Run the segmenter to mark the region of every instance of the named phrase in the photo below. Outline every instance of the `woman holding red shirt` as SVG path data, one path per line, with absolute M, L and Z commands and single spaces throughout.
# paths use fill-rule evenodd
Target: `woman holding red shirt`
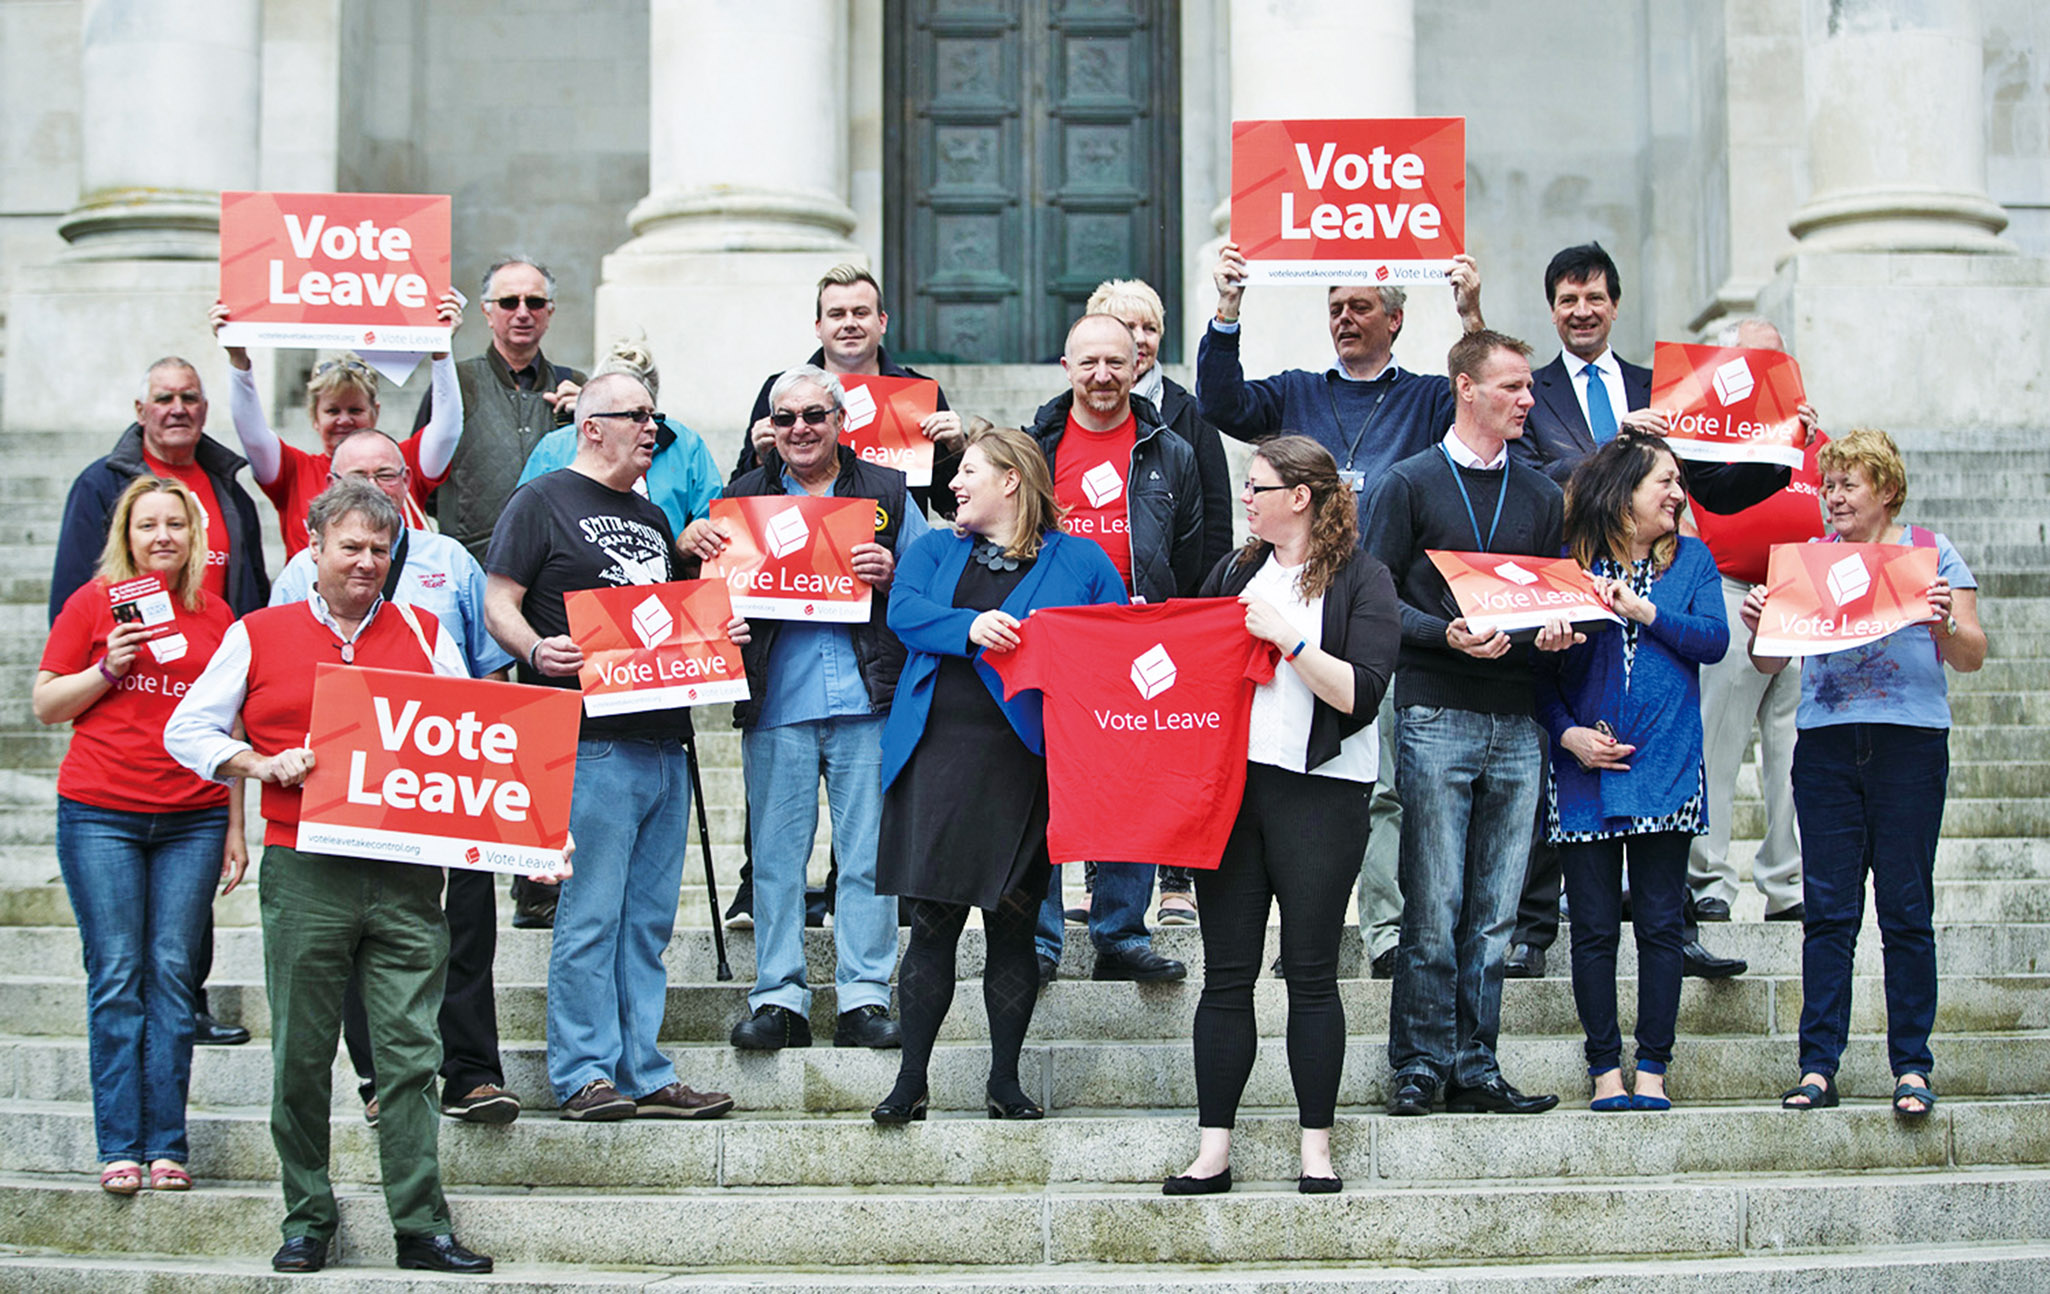
M 161 732 L 173 709 L 215 652 L 234 617 L 224 602 L 203 593 L 205 514 L 196 496 L 178 481 L 141 476 L 117 500 L 96 577 L 73 593 L 54 623 L 33 688 L 33 712 L 46 725 L 71 721 L 74 735 L 58 776 L 57 845 L 61 870 L 80 931 L 88 980 L 88 1032 L 101 1186 L 112 1194 L 134 1194 L 143 1184 L 145 1160 L 153 1190 L 189 1189 L 185 1108 L 193 1043 L 195 946 L 204 934 L 216 874 L 232 889 L 247 865 L 239 805 L 228 787 L 207 783 L 181 768 L 164 751 Z M 168 596 L 171 621 L 150 626 L 115 615 L 110 588 L 154 573 Z

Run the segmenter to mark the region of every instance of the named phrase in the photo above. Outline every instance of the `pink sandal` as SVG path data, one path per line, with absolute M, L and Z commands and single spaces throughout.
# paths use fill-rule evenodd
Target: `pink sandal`
M 172 1161 L 160 1161 L 157 1165 L 153 1165 L 150 1172 L 150 1188 L 154 1191 L 186 1191 L 192 1189 L 192 1179 L 184 1166 Z
M 100 1186 L 106 1193 L 122 1196 L 133 1196 L 142 1188 L 142 1166 L 134 1161 L 114 1161 L 104 1166 L 100 1176 Z

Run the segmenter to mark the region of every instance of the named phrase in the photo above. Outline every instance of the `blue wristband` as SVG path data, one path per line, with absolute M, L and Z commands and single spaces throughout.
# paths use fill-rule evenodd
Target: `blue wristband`
M 1285 655 L 1284 659 L 1292 662 L 1300 655 L 1307 645 L 1307 639 L 1299 641 L 1295 648 Z

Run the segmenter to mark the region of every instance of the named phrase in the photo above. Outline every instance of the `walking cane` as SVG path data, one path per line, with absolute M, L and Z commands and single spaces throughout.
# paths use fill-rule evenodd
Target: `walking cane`
M 719 981 L 731 981 L 734 977 L 728 959 L 718 898 L 701 771 L 693 732 L 684 739 L 692 793 L 695 806 L 717 962 L 716 977 Z

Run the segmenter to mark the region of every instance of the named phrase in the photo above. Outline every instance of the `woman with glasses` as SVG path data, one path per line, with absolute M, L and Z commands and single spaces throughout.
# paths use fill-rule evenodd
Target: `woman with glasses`
M 379 428 L 379 376 L 354 354 L 317 364 L 307 385 L 309 417 L 323 449 L 311 454 L 283 441 L 267 424 L 246 347 L 225 347 L 231 367 L 230 410 L 235 430 L 256 482 L 277 508 L 288 559 L 309 544 L 305 518 L 312 500 L 329 486 L 333 450 L 353 431 Z M 427 529 L 423 504 L 447 473 L 463 429 L 463 410 L 455 367 L 448 351 L 431 355 L 432 413 L 416 437 L 397 437 L 406 461 L 408 500 L 403 510 L 408 528 Z M 462 298 L 452 289 L 441 298 L 438 317 L 453 330 L 462 322 Z M 208 317 L 215 334 L 231 318 L 228 308 L 217 299 Z

